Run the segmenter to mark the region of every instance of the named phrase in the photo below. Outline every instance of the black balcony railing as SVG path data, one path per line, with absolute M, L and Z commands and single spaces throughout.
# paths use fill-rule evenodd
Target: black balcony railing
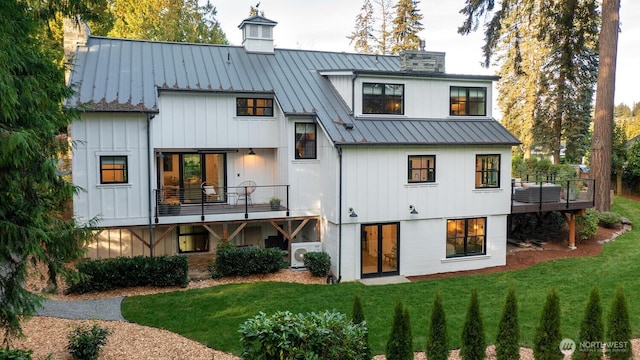
M 534 181 L 528 181 L 528 179 L 512 179 L 511 188 L 511 200 L 512 213 L 517 212 L 542 211 L 565 210 L 573 210 L 589 208 L 594 206 L 595 194 L 595 179 L 590 179 L 582 178 L 563 180 L 559 180 L 552 177 L 539 177 Z
M 284 212 L 284 216 L 289 216 L 289 185 L 257 185 L 252 182 L 246 182 L 234 187 L 221 187 L 214 184 L 205 182 L 198 187 L 170 187 L 154 190 L 155 204 L 155 222 L 158 223 L 160 217 L 175 216 L 187 216 L 200 215 L 202 222 L 209 215 L 236 214 L 244 214 L 244 218 L 248 219 L 250 213 L 267 212 Z

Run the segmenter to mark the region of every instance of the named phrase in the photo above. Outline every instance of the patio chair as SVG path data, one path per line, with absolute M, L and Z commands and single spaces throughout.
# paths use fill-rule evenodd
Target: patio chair
M 237 190 L 237 196 L 236 203 L 241 200 L 244 200 L 248 205 L 253 205 L 253 202 L 251 198 L 251 194 L 256 190 L 256 183 L 253 181 L 244 181 L 238 185 Z
M 217 184 L 216 184 L 212 182 L 202 182 L 201 187 L 203 195 L 203 200 L 206 202 L 215 201 L 219 201 L 220 199 L 220 194 L 218 194 L 217 189 Z

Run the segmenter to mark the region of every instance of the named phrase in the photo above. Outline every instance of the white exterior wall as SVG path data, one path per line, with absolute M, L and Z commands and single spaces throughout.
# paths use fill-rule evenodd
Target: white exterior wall
M 146 114 L 85 113 L 80 121 L 75 121 L 72 125 L 71 136 L 75 144 L 72 161 L 73 167 L 72 183 L 84 189 L 74 196 L 74 213 L 81 223 L 97 217 L 100 219 L 99 226 L 119 226 L 148 224 L 149 220 L 148 161 L 147 133 Z M 127 156 L 128 164 L 128 184 L 100 184 L 100 156 Z
M 449 106 L 450 100 L 450 86 L 473 87 L 484 87 L 487 89 L 486 94 L 486 117 L 492 117 L 492 105 L 493 93 L 492 82 L 488 80 L 459 80 L 448 78 L 439 79 L 435 78 L 425 81 L 425 79 L 405 77 L 399 78 L 359 77 L 355 80 L 354 93 L 354 112 L 357 116 L 368 117 L 403 118 L 451 118 L 468 119 L 468 116 L 450 116 Z M 362 114 L 362 83 L 377 83 L 400 84 L 404 84 L 404 115 L 392 115 L 386 114 L 382 115 Z M 351 101 L 350 97 L 346 99 L 341 91 L 341 95 L 350 105 Z
M 506 223 L 510 208 L 511 149 L 507 146 L 483 147 L 352 147 L 343 149 L 343 193 L 342 276 L 345 281 L 360 278 L 360 224 L 366 224 L 400 222 L 399 266 L 401 275 L 413 275 L 465 270 L 504 265 L 506 246 Z M 486 217 L 486 255 L 451 259 L 446 259 L 446 219 Z M 501 154 L 500 189 L 475 189 L 475 160 L 476 154 Z M 408 155 L 436 155 L 436 183 L 408 184 L 407 179 Z M 346 212 L 352 206 L 359 217 L 351 218 Z M 413 216 L 409 212 L 409 205 L 414 205 L 419 214 Z

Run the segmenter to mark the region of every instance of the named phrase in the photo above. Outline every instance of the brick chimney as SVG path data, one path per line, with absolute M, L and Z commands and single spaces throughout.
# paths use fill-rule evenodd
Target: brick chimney
M 420 50 L 403 51 L 400 55 L 400 70 L 406 72 L 417 72 L 438 73 L 445 74 L 445 53 L 443 52 L 424 51 L 425 44 L 424 40 L 420 40 Z

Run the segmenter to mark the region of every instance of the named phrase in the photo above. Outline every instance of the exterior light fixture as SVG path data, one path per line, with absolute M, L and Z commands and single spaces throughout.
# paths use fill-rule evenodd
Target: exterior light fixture
M 354 209 L 350 207 L 348 211 L 349 215 L 349 217 L 353 217 L 352 218 L 358 217 L 358 216 L 354 210 Z
M 414 215 L 418 214 L 418 212 L 413 205 L 411 205 L 409 206 L 410 214 Z
M 256 155 L 256 154 L 253 149 L 254 148 L 250 148 L 249 151 L 249 153 L 247 154 L 252 155 Z

